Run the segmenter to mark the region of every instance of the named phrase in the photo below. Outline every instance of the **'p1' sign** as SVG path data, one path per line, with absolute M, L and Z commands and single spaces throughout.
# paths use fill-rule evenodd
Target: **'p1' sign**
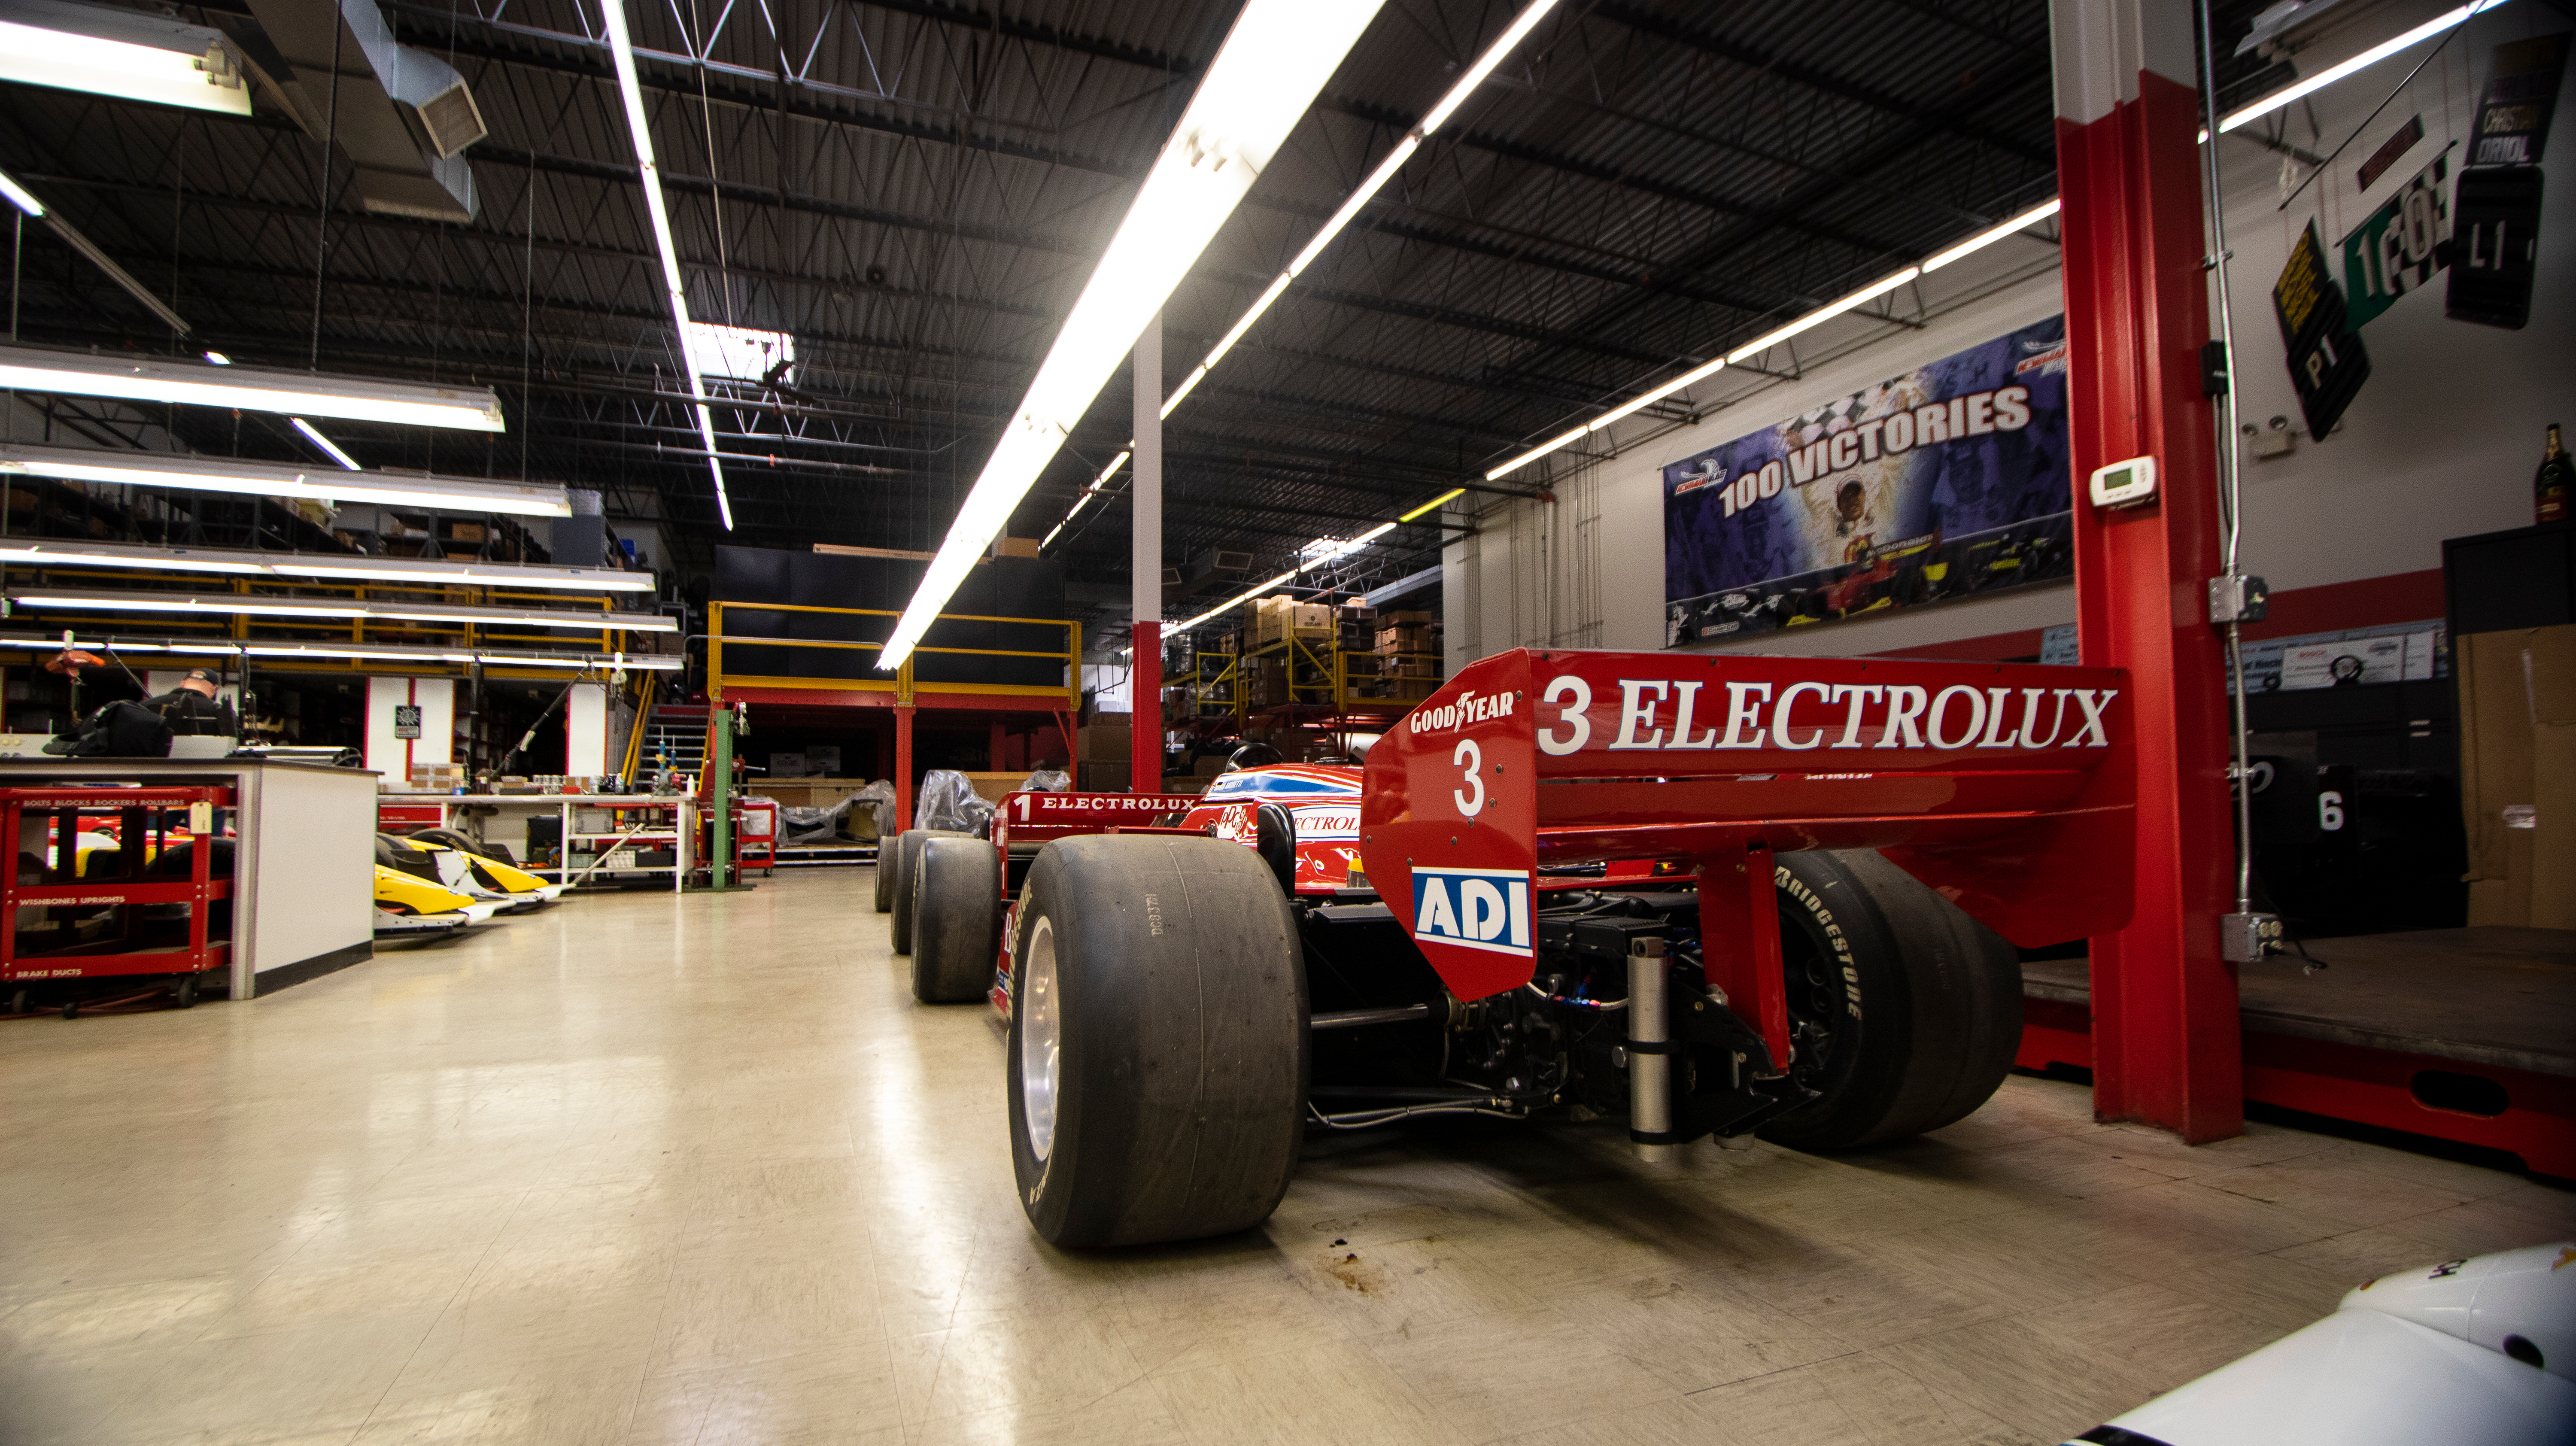
M 1414 870 L 1414 938 L 1531 958 L 1531 885 L 1528 873 L 1508 870 L 1418 868 Z

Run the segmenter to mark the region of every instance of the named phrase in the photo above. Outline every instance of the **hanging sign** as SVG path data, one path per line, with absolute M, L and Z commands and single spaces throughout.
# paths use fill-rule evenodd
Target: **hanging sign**
M 2495 46 L 2491 75 L 2481 96 L 2469 164 L 2474 165 L 2532 165 L 2540 163 L 2569 46 L 2569 31 Z
M 2357 183 L 2359 189 L 2366 190 L 2414 145 L 2422 140 L 2425 134 L 2421 116 L 2413 116 L 2358 168 Z
M 1803 626 L 2072 575 L 2071 506 L 2067 438 L 2065 321 L 2060 315 L 1936 361 L 1664 467 L 1668 645 Z
M 394 736 L 399 740 L 416 740 L 422 736 L 422 709 L 419 705 L 397 704 L 394 708 Z
M 2344 281 L 2349 298 L 2347 324 L 2358 329 L 2388 310 L 2400 295 L 2425 285 L 2442 266 L 2451 232 L 2449 206 L 2443 189 L 2448 178 L 2448 156 L 2437 157 L 2342 240 Z
M 2292 246 L 2287 262 L 2272 292 L 2292 379 L 2312 438 L 2321 443 L 2346 410 L 2371 372 L 2360 338 L 2347 330 L 2345 297 L 2330 277 L 2313 220 Z
M 2537 236 L 2541 218 L 2543 168 L 2537 166 L 2497 166 L 2466 168 L 2459 177 L 2453 214 L 2454 234 L 2445 314 L 2454 319 L 2517 330 L 2527 324 L 2536 274 Z

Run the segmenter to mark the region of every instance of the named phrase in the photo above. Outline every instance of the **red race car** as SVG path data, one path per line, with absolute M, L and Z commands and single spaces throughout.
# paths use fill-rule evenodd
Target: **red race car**
M 1013 793 L 982 838 L 908 831 L 895 842 L 881 896 L 925 1004 L 988 999 L 1010 1019 L 1006 1069 L 1019 1194 L 1037 1231 L 1059 1246 L 1103 1246 L 1198 1238 L 1258 1224 L 1283 1196 L 1307 1129 L 1357 1129 L 1440 1112 L 1524 1117 L 1563 1106 L 1624 1114 L 1641 1149 L 1752 1131 L 1797 1149 L 1842 1149 L 1936 1129 L 1977 1109 L 2001 1082 L 2021 1032 L 2015 950 L 2115 930 L 2129 917 L 2134 801 L 2125 681 L 2117 670 L 2023 665 L 1514 650 L 1467 666 L 1372 748 L 1365 768 L 1280 765 L 1222 775 L 1203 796 Z

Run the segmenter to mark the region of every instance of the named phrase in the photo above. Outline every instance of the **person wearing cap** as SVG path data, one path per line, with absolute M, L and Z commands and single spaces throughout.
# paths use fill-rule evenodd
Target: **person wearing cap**
M 231 736 L 238 732 L 233 708 L 219 699 L 218 686 L 212 674 L 203 668 L 191 670 L 175 688 L 143 700 L 141 705 L 159 714 L 169 723 L 175 736 Z

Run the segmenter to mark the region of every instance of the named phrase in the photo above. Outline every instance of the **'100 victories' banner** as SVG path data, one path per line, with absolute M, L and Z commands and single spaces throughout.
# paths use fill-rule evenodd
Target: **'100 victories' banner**
M 2070 508 L 2065 391 L 2066 346 L 2063 316 L 2040 322 L 1664 468 L 1668 645 L 1804 625 L 2071 575 Z

